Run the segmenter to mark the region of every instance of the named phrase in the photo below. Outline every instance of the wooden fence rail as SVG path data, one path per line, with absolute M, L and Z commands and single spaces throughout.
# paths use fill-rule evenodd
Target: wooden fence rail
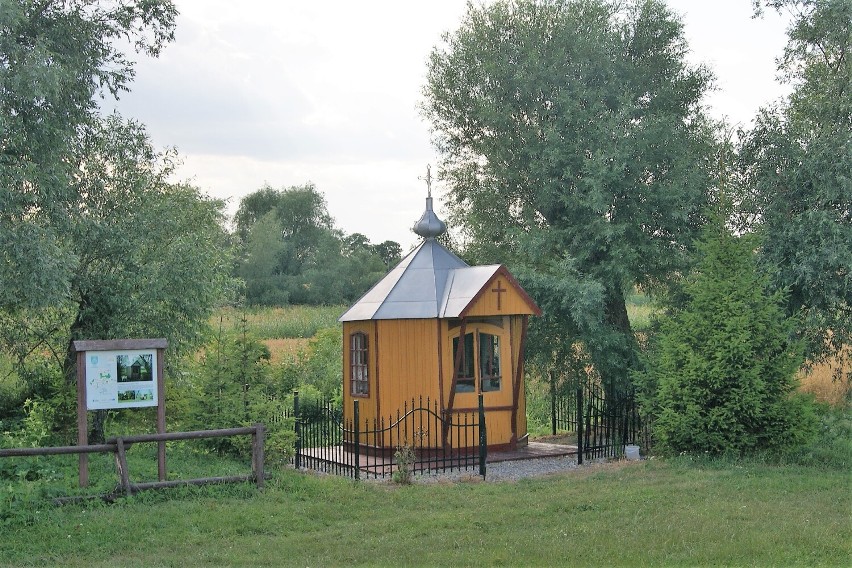
M 256 423 L 254 426 L 246 427 L 210 430 L 134 435 L 110 438 L 103 444 L 33 448 L 22 448 L 0 449 L 0 457 L 26 457 L 68 454 L 108 453 L 115 453 L 116 467 L 119 478 L 120 494 L 129 495 L 139 491 L 158 488 L 217 483 L 254 481 L 258 489 L 263 489 L 265 476 L 264 465 L 265 425 Z M 134 443 L 156 442 L 236 436 L 234 435 L 252 435 L 252 474 L 237 476 L 196 478 L 195 479 L 134 483 L 130 482 L 125 451 Z M 93 498 L 89 496 L 57 499 L 58 503 Z M 102 496 L 106 501 L 116 498 L 115 493 Z

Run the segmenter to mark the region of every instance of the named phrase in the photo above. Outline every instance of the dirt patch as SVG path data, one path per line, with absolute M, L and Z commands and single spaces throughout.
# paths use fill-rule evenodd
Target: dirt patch
M 568 445 L 575 446 L 577 443 L 577 435 L 572 433 L 573 434 L 562 434 L 542 436 L 530 440 L 532 441 L 560 445 Z

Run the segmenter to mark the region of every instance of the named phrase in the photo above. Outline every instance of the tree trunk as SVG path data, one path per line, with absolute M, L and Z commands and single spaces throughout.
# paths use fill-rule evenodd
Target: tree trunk
M 627 313 L 624 293 L 620 287 L 608 288 L 605 309 L 605 323 L 612 334 L 612 339 L 607 346 L 606 353 L 600 354 L 607 360 L 597 362 L 596 367 L 599 369 L 604 386 L 609 389 L 622 388 L 630 384 L 629 372 L 636 368 L 638 363 L 637 350 L 637 345 Z
M 94 327 L 92 317 L 88 311 L 90 300 L 88 295 L 84 294 L 79 302 L 76 315 L 69 329 L 69 340 L 67 345 L 63 370 L 66 381 L 76 389 L 77 381 L 83 379 L 77 376 L 77 355 L 73 345 L 74 341 L 82 339 L 97 339 L 91 336 Z M 96 410 L 89 437 L 89 443 L 94 444 L 103 443 L 105 438 L 104 428 L 106 416 L 106 410 Z

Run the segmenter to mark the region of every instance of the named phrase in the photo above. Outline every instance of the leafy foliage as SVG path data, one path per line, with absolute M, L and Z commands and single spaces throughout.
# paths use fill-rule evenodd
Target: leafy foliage
M 313 337 L 305 350 L 292 357 L 281 365 L 280 373 L 282 388 L 286 393 L 296 388 L 300 388 L 300 396 L 305 397 L 305 385 L 313 387 L 322 399 L 342 401 L 342 329 L 338 326 L 334 327 L 321 330 Z
M 661 2 L 523 1 L 470 5 L 460 28 L 444 37 L 444 46 L 434 49 L 429 64 L 425 111 L 433 125 L 442 157 L 441 174 L 450 184 L 452 216 L 463 231 L 467 256 L 479 261 L 507 262 L 546 314 L 531 332 L 530 347 L 548 360 L 555 356 L 562 366 L 571 362 L 577 341 L 601 375 L 609 381 L 624 381 L 635 360 L 635 344 L 625 308 L 625 291 L 636 285 L 657 286 L 688 265 L 691 244 L 704 220 L 713 151 L 711 126 L 700 110 L 700 99 L 711 83 L 708 71 L 687 65 L 682 25 Z
M 772 0 L 764 3 L 775 9 L 788 9 L 794 16 L 786 48 L 778 68 L 795 87 L 789 99 L 761 111 L 752 130 L 745 134 L 739 149 L 747 228 L 762 233 L 761 263 L 775 289 L 789 291 L 786 307 L 788 313 L 799 316 L 799 331 L 806 340 L 808 358 L 813 361 L 849 358 L 851 352 L 843 347 L 852 343 L 852 171 L 852 38 L 852 3 L 847 0 Z
M 172 39 L 177 10 L 170 0 L 111 2 L 83 0 L 33 2 L 18 0 L 1 0 L 0 9 L 0 243 L 0 347 L 12 362 L 14 373 L 25 386 L 19 394 L 37 401 L 50 401 L 57 411 L 54 427 L 66 434 L 73 425 L 67 382 L 54 380 L 60 372 L 71 382 L 74 369 L 73 340 L 140 336 L 168 337 L 173 355 L 197 346 L 211 310 L 231 288 L 229 249 L 226 245 L 221 202 L 209 199 L 191 186 L 169 183 L 175 158 L 173 152 L 157 153 L 140 124 L 115 116 L 101 118 L 94 95 L 117 95 L 127 89 L 133 77 L 133 63 L 126 53 L 127 41 L 139 52 L 154 56 Z
M 791 395 L 795 387 L 795 374 L 801 362 L 799 345 L 793 340 L 793 321 L 785 316 L 780 304 L 783 296 L 769 291 L 767 278 L 758 273 L 753 252 L 754 244 L 751 238 L 734 236 L 719 222 L 708 225 L 701 246 L 703 257 L 685 287 L 686 306 L 663 319 L 645 372 L 639 377 L 645 393 L 645 415 L 652 417 L 654 434 L 664 452 L 742 453 L 803 442 L 813 431 L 813 416 L 805 402 Z
M 224 229 L 223 202 L 204 197 L 195 187 L 169 183 L 164 179 L 171 171 L 171 155 L 156 155 L 142 126 L 112 115 L 84 136 L 75 188 L 83 197 L 71 219 L 71 246 L 80 263 L 70 287 L 70 297 L 75 310 L 71 327 L 72 339 L 107 339 L 123 337 L 167 337 L 175 348 L 198 346 L 201 331 L 213 309 L 233 286 L 228 273 L 231 262 Z
M 53 305 L 66 297 L 80 261 L 75 257 L 66 237 L 72 212 L 82 198 L 73 183 L 77 167 L 79 133 L 97 121 L 96 92 L 116 94 L 126 90 L 133 76 L 133 63 L 125 54 L 123 42 L 128 39 L 138 51 L 155 57 L 163 46 L 172 39 L 177 12 L 171 0 L 134 0 L 123 2 L 101 2 L 93 0 L 46 0 L 38 3 L 27 0 L 1 0 L 0 9 L 0 181 L 0 309 L 38 308 Z
M 364 235 L 357 233 L 347 236 L 335 228 L 328 212 L 324 196 L 311 184 L 279 190 L 267 186 L 245 197 L 234 217 L 242 245 L 242 255 L 236 273 L 246 281 L 246 300 L 250 305 L 323 304 L 341 304 L 353 301 L 384 275 L 389 265 L 398 261 L 401 249 L 393 240 L 372 246 Z

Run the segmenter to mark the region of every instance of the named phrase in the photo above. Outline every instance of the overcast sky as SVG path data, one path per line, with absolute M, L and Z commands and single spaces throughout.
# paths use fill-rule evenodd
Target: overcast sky
M 180 12 L 175 39 L 157 59 L 140 59 L 131 92 L 123 95 L 117 106 L 122 114 L 145 123 L 156 147 L 175 146 L 185 161 L 178 173 L 212 196 L 227 199 L 232 214 L 242 197 L 268 184 L 278 189 L 313 182 L 324 195 L 338 227 L 348 233 L 362 232 L 374 243 L 395 239 L 406 251 L 419 240 L 409 229 L 422 213 L 426 188 L 422 180 L 427 164 L 437 164 L 437 154 L 430 145 L 429 128 L 418 112 L 428 55 L 444 32 L 457 29 L 465 9 L 466 0 L 174 0 Z M 761 19 L 752 19 L 751 0 L 668 0 L 669 5 L 684 18 L 692 61 L 709 64 L 717 76 L 717 91 L 706 100 L 713 115 L 747 127 L 757 110 L 785 93 L 776 81 L 775 61 L 786 43 L 786 21 L 768 10 Z M 440 215 L 442 186 L 437 182 L 432 188 Z

